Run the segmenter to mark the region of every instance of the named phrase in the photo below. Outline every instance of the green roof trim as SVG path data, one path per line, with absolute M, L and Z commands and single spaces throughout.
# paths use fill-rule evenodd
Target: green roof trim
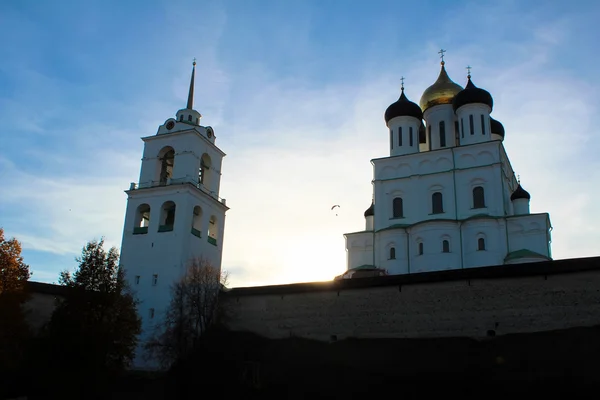
M 505 257 L 504 261 L 510 261 L 515 259 L 528 258 L 542 258 L 546 260 L 550 260 L 552 259 L 548 257 L 539 253 L 526 249 L 523 249 L 511 252 Z

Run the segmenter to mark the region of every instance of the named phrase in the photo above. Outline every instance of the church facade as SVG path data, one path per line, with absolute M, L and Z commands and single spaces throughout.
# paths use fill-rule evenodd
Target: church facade
M 505 133 L 502 124 L 491 117 L 493 99 L 489 92 L 475 86 L 469 73 L 465 89 L 449 78 L 442 59 L 440 76 L 423 94 L 418 105 L 407 98 L 402 85 L 400 98 L 386 109 L 385 118 L 389 136 L 389 156 L 371 160 L 373 167 L 373 198 L 371 206 L 365 211 L 365 230 L 346 234 L 347 270 L 342 279 L 362 270 L 382 270 L 391 275 L 551 260 L 551 225 L 548 213 L 530 213 L 530 194 L 523 189 L 512 168 L 503 144 Z
M 191 260 L 201 257 L 215 267 L 221 269 L 225 215 L 228 208 L 225 200 L 219 197 L 222 160 L 225 155 L 215 144 L 215 134 L 212 127 L 200 125 L 201 114 L 193 108 L 195 68 L 194 61 L 187 106 L 176 113 L 176 117 L 167 119 L 159 128 L 155 135 L 143 137 L 144 147 L 139 182 L 131 184 L 127 193 L 127 200 L 120 261 L 130 285 L 140 302 L 138 311 L 142 319 L 141 344 L 151 334 L 154 326 L 161 321 L 163 314 L 171 299 L 171 285 L 181 277 Z M 143 365 L 139 351 L 135 363 L 138 367 Z

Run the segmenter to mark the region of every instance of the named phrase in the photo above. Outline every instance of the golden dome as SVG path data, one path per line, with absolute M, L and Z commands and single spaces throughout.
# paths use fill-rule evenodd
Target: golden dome
M 425 90 L 420 100 L 420 106 L 423 112 L 427 109 L 433 106 L 443 104 L 452 104 L 452 101 L 455 95 L 463 89 L 462 87 L 451 80 L 446 72 L 443 60 L 441 64 L 442 65 L 441 70 L 436 82 Z

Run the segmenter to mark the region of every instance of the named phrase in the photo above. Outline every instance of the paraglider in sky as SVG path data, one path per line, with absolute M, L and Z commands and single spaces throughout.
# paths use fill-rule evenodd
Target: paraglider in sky
M 339 208 L 341 207 L 339 205 L 333 205 L 331 208 L 331 210 L 334 210 L 336 207 Z M 336 211 L 336 216 L 338 216 L 337 212 Z

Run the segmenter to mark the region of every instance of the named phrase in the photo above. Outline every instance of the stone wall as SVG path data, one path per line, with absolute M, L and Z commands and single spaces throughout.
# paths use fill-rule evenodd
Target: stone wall
M 279 338 L 295 336 L 327 341 L 355 337 L 361 338 L 480 337 L 600 325 L 600 258 L 591 258 L 463 270 L 398 277 L 381 277 L 323 283 L 233 289 L 224 294 L 222 302 L 230 329 L 238 331 L 249 331 L 270 338 Z

